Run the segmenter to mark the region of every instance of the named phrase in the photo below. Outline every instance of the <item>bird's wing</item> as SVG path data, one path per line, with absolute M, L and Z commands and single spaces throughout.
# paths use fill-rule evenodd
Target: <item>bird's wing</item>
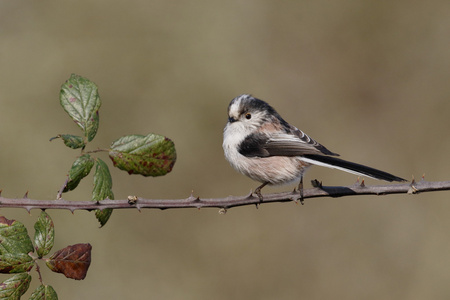
M 332 152 L 296 128 L 296 132 L 288 133 L 277 133 L 273 134 L 257 133 L 249 135 L 239 146 L 239 152 L 243 155 L 249 157 L 289 156 L 300 156 L 308 154 L 329 155 L 337 156 L 338 154 Z

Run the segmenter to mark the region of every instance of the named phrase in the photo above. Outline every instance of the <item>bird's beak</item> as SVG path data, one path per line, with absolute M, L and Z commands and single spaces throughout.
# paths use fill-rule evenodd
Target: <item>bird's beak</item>
M 238 121 L 233 117 L 229 117 L 228 120 L 229 123 L 232 123 Z

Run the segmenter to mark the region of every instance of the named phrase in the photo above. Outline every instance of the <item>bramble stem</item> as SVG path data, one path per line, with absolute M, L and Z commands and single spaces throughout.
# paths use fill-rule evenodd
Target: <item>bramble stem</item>
M 231 196 L 224 198 L 200 198 L 192 196 L 184 199 L 147 199 L 136 196 L 128 196 L 129 199 L 119 200 L 110 200 L 108 199 L 97 202 L 87 201 L 68 201 L 63 199 L 53 200 L 34 200 L 26 197 L 17 199 L 12 199 L 0 197 L 0 208 L 23 208 L 29 211 L 32 209 L 66 209 L 71 211 L 80 210 L 87 210 L 89 211 L 98 209 L 102 210 L 107 208 L 116 209 L 125 209 L 134 208 L 139 210 L 145 208 L 161 209 L 182 208 L 202 208 L 213 207 L 226 209 L 239 206 L 261 204 L 258 197 L 251 194 L 245 196 Z M 304 190 L 303 195 L 304 200 L 321 197 L 337 197 L 361 195 L 415 194 L 418 193 L 450 190 L 450 181 L 430 182 L 422 180 L 423 181 L 402 184 L 388 185 L 366 186 L 363 184 L 357 184 L 350 186 L 322 186 Z M 297 191 L 271 194 L 264 194 L 264 203 L 299 201 L 300 195 Z M 129 201 L 132 197 L 133 201 Z

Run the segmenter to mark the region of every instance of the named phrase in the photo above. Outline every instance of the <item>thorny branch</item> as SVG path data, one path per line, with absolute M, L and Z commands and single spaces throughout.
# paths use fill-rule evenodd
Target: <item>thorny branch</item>
M 89 211 L 98 209 L 102 210 L 107 208 L 118 209 L 134 208 L 140 210 L 144 208 L 171 209 L 169 208 L 202 208 L 213 207 L 220 208 L 223 213 L 229 208 L 248 205 L 256 205 L 260 204 L 258 197 L 252 194 L 245 196 L 231 196 L 224 198 L 214 198 L 210 199 L 195 197 L 192 195 L 184 199 L 147 199 L 136 196 L 130 196 L 124 200 L 110 200 L 108 199 L 97 202 L 87 201 L 68 201 L 63 199 L 51 200 L 37 200 L 29 199 L 27 194 L 22 198 L 15 199 L 3 198 L 0 191 L 0 208 L 23 208 L 29 211 L 32 209 L 66 209 L 71 211 L 80 210 L 87 210 Z M 413 181 L 410 183 L 390 185 L 364 186 L 364 181 L 350 186 L 321 186 L 320 184 L 316 187 L 309 189 L 303 190 L 303 200 L 321 197 L 337 197 L 361 195 L 413 194 L 427 192 L 450 190 L 450 181 L 432 182 L 422 180 L 418 182 Z M 299 192 L 294 190 L 293 192 L 287 192 L 271 194 L 264 194 L 264 199 L 262 204 L 266 203 L 299 201 Z

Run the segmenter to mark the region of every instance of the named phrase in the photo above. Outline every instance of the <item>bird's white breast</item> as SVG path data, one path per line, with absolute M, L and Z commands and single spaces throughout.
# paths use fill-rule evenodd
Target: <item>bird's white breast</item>
M 285 157 L 281 156 L 263 157 L 247 157 L 239 153 L 239 146 L 246 137 L 242 132 L 246 132 L 243 124 L 239 121 L 234 123 L 228 123 L 225 128 L 224 131 L 223 147 L 226 160 L 239 172 L 259 182 L 267 182 L 271 184 L 283 184 L 291 182 L 298 179 L 302 174 L 304 170 L 308 165 L 300 160 L 298 157 Z

